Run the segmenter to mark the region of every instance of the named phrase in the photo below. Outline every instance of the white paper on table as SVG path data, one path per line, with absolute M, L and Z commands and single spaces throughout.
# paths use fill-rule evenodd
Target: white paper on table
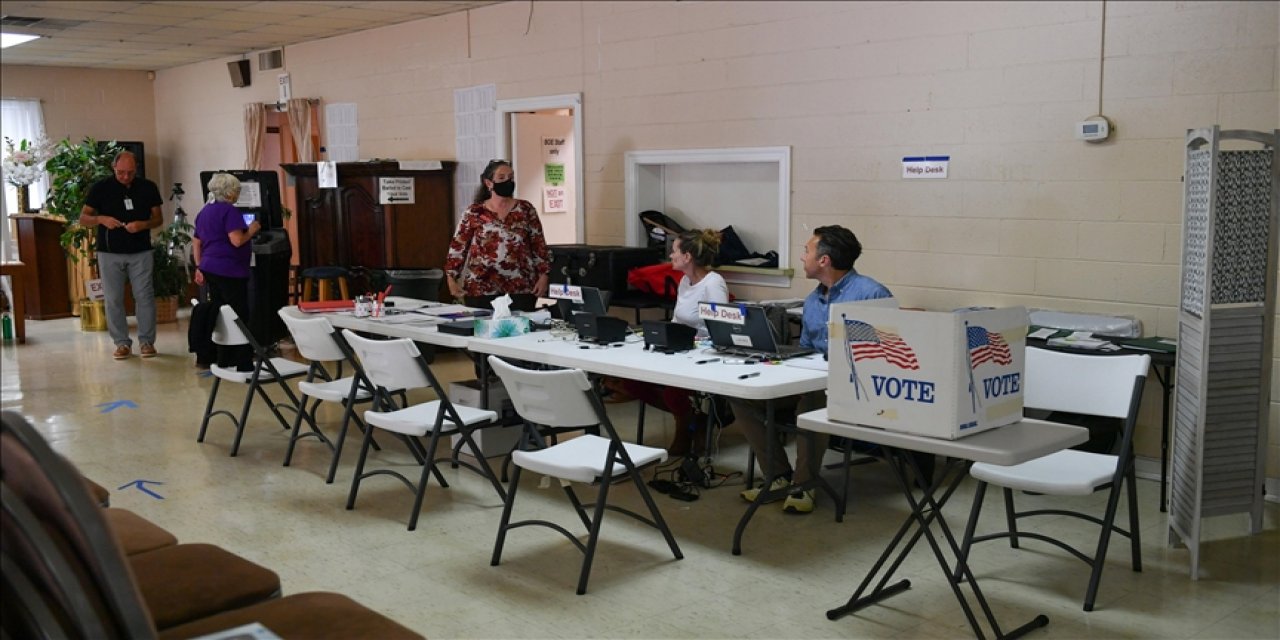
M 464 313 L 474 310 L 463 305 L 455 304 L 447 304 L 445 305 L 437 306 L 419 310 L 417 312 L 431 316 L 440 316 Z
M 819 357 L 801 357 L 797 358 L 791 358 L 783 361 L 783 365 L 798 368 L 822 371 L 828 371 L 829 367 L 827 359 Z
M 1047 339 L 1057 333 L 1058 329 L 1048 328 L 1040 328 L 1028 335 L 1028 338 L 1035 339 Z

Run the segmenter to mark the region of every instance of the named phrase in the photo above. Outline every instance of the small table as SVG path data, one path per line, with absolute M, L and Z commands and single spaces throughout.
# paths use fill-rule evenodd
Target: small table
M 827 612 L 827 618 L 834 620 L 911 588 L 909 579 L 888 583 L 923 534 L 931 548 L 976 637 L 985 637 L 972 606 L 959 586 L 967 582 L 992 633 L 999 638 L 1015 638 L 1050 622 L 1043 614 L 1007 633 L 1002 632 L 950 529 L 942 516 L 943 507 L 964 478 L 973 461 L 1009 466 L 1022 463 L 1087 441 L 1089 432 L 1085 428 L 1029 419 L 955 440 L 947 440 L 831 421 L 824 409 L 801 414 L 797 420 L 799 428 L 877 444 L 883 448 L 912 512 L 847 602 Z M 908 467 L 921 477 L 911 451 L 947 456 L 948 460 L 942 473 L 936 476 L 934 483 L 917 500 L 907 473 Z M 936 525 L 955 559 L 955 566 L 951 564 L 931 527 Z M 913 534 L 881 576 L 881 571 L 898 546 L 914 528 Z M 873 589 L 867 590 L 878 576 Z
M 24 285 L 25 263 L 18 261 L 7 261 L 0 264 L 0 276 L 11 276 L 12 312 L 11 315 L 13 319 L 14 335 L 18 343 L 25 343 L 25 316 L 26 318 Z

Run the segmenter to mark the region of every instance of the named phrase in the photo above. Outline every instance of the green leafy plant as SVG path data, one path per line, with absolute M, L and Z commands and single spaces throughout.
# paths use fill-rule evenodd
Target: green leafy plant
M 52 156 L 45 162 L 45 168 L 50 178 L 50 189 L 45 206 L 51 213 L 65 219 L 67 226 L 59 239 L 64 250 L 73 261 L 78 261 L 81 256 L 93 252 L 96 236 L 93 229 L 80 226 L 78 220 L 89 191 L 94 183 L 112 174 L 111 161 L 122 148 L 114 141 L 102 144 L 87 136 L 81 143 L 73 143 L 67 138 L 57 143 Z
M 190 275 L 185 259 L 187 248 L 191 241 L 192 225 L 182 220 L 174 220 L 157 235 L 153 242 L 153 289 L 157 297 L 177 296 L 185 293 Z

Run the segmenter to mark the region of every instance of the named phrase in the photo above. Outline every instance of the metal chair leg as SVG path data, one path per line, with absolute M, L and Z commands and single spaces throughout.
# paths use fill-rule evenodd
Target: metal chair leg
M 1014 505 L 1013 491 L 1008 488 L 1004 488 L 1003 493 L 1005 505 L 1007 525 L 1011 548 L 1019 549 L 1019 541 L 1016 520 L 1017 516 Z
M 219 387 L 221 382 L 220 378 L 214 377 L 208 400 L 197 439 L 197 443 L 203 443 L 211 416 Z

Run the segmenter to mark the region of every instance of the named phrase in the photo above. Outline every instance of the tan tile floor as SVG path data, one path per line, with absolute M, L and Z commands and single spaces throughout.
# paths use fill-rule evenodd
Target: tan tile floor
M 544 529 L 520 529 L 510 535 L 501 567 L 488 565 L 501 502 L 477 476 L 462 470 L 444 469 L 451 488 L 430 487 L 417 531 L 405 531 L 412 497 L 401 484 L 381 476 L 365 483 L 354 511 L 343 509 L 355 459 L 346 455 L 334 486 L 323 483 L 328 451 L 314 441 L 301 443 L 292 467 L 281 467 L 287 439 L 265 408 L 256 407 L 239 457 L 228 458 L 232 430 L 226 421 L 215 421 L 205 444 L 194 442 L 210 381 L 197 375 L 186 349 L 186 323 L 162 325 L 156 359 L 114 362 L 106 333 L 82 333 L 75 319 L 28 323 L 29 344 L 0 349 L 2 407 L 22 412 L 87 475 L 114 489 L 137 479 L 156 480 L 160 501 L 133 490 L 114 490 L 112 504 L 134 510 L 187 540 L 219 544 L 280 573 L 287 593 L 315 590 L 341 591 L 431 637 L 532 638 L 811 638 L 968 638 L 972 634 L 924 545 L 902 567 L 914 586 L 906 593 L 838 621 L 828 621 L 823 612 L 844 602 L 906 512 L 883 463 L 855 467 L 852 510 L 844 523 L 834 523 L 829 500 L 808 518 L 784 515 L 777 506 L 762 508 L 746 534 L 742 557 L 729 554 L 733 528 L 742 510 L 739 477 L 689 503 L 656 496 L 687 557 L 674 562 L 658 534 L 623 517 L 607 518 L 587 596 L 573 594 L 581 555 L 565 540 Z M 972 564 L 1001 622 L 1010 628 L 1037 613 L 1047 613 L 1052 623 L 1030 637 L 1280 638 L 1280 507 L 1268 504 L 1264 533 L 1250 537 L 1242 515 L 1208 520 L 1199 582 L 1188 579 L 1188 552 L 1165 547 L 1165 521 L 1156 504 L 1157 483 L 1139 481 L 1145 571 L 1129 571 L 1123 542 L 1114 543 L 1095 613 L 1080 611 L 1088 568 L 1049 546 L 1032 543 L 1017 551 L 997 543 L 977 546 Z M 561 495 L 528 475 L 516 513 L 538 514 L 572 526 L 576 521 Z M 723 437 L 715 468 L 724 473 L 744 470 L 746 447 L 732 428 Z M 470 378 L 470 363 L 445 353 L 436 368 L 446 380 Z M 648 444 L 664 445 L 672 430 L 664 414 L 649 413 Z M 946 510 L 951 523 L 961 525 L 973 490 L 967 483 Z M 1058 519 L 1043 525 L 1076 541 L 1090 539 L 1084 527 Z M 377 459 L 413 468 L 403 448 L 389 441 Z M 634 430 L 634 406 L 611 406 L 626 431 Z M 1003 518 L 998 501 L 990 500 L 982 522 L 988 529 Z M 138 405 L 103 413 L 98 404 L 127 399 Z M 634 492 L 620 485 L 613 495 L 622 503 L 638 504 Z M 238 389 L 230 386 L 223 407 L 238 408 Z M 338 412 L 321 410 L 331 430 Z M 1078 503 L 1101 506 L 1097 495 Z

